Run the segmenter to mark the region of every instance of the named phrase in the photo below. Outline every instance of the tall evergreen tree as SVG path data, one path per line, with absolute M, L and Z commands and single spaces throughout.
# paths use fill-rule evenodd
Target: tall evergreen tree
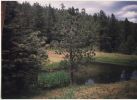
M 79 61 L 80 62 L 83 58 L 88 57 L 91 61 L 94 54 L 93 47 L 93 45 L 91 41 L 90 44 L 87 45 L 85 41 L 87 40 L 88 36 L 84 34 L 83 33 L 83 29 L 82 31 L 78 22 L 78 20 L 79 16 L 76 13 L 73 7 L 68 10 L 69 15 L 67 20 L 64 21 L 63 28 L 62 32 L 64 33 L 63 37 L 60 43 L 58 44 L 57 45 L 58 49 L 59 49 L 58 53 L 60 54 L 60 53 L 65 55 L 66 59 L 70 62 L 69 71 L 71 79 L 70 78 L 70 83 L 73 84 L 74 80 L 74 75 L 73 77 L 74 72 L 76 69 L 76 63 L 77 65 Z M 92 39 L 91 37 L 90 40 Z
M 119 45 L 119 40 L 118 31 L 119 27 L 118 29 L 118 24 L 117 19 L 116 19 L 114 14 L 112 14 L 110 19 L 108 29 L 109 27 L 109 32 L 108 36 L 110 37 L 111 49 L 112 52 L 117 51 L 117 49 Z
M 52 40 L 54 36 L 55 27 L 55 23 L 56 21 L 54 9 L 50 6 L 52 5 L 49 5 L 48 9 L 48 13 L 47 24 L 47 35 L 48 41 L 46 42 L 50 43 Z
M 14 6 L 16 6 L 10 11 L 12 12 L 7 13 L 8 15 L 6 16 L 12 16 L 9 14 L 14 14 L 14 16 L 11 20 L 11 23 L 7 22 L 9 19 L 4 21 L 6 21 L 6 22 L 3 34 L 5 34 L 3 38 L 4 38 L 2 45 L 3 45 L 2 50 L 3 55 L 2 58 L 3 59 L 2 66 L 2 84 L 3 84 L 2 88 L 3 94 L 2 93 L 3 98 L 8 98 L 11 96 L 19 95 L 22 94 L 23 91 L 27 92 L 30 88 L 37 86 L 37 80 L 39 69 L 41 68 L 42 64 L 41 60 L 42 61 L 43 61 L 47 59 L 47 55 L 45 50 L 45 42 L 40 36 L 40 32 L 35 31 L 31 28 L 29 27 L 31 23 L 29 22 L 28 21 L 30 15 L 28 14 L 26 14 L 27 17 L 25 17 L 25 13 L 26 11 L 28 13 L 31 6 L 27 3 L 24 3 L 21 5 L 16 2 L 14 2 Z M 7 7 L 11 9 L 11 6 L 13 6 L 13 2 L 11 2 Z M 8 38 L 8 42 L 7 40 Z M 6 46 L 5 44 L 6 42 Z
M 99 30 L 99 47 L 100 51 L 106 51 L 110 52 L 111 50 L 110 37 L 108 35 L 108 18 L 105 13 L 105 12 L 101 10 L 99 14 L 98 13 L 100 27 Z

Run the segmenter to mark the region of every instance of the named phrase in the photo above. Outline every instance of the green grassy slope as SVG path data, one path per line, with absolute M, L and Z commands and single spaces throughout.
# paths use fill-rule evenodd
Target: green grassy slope
M 95 60 L 98 62 L 108 63 L 122 65 L 126 65 L 137 66 L 137 56 L 135 55 L 128 55 L 116 53 L 110 53 L 96 52 Z

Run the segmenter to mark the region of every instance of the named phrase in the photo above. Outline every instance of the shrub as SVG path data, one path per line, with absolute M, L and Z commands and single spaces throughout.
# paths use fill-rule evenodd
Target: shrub
M 67 73 L 63 71 L 57 71 L 59 72 L 46 73 L 48 74 L 44 73 L 39 74 L 38 81 L 39 81 L 39 85 L 42 87 L 53 88 L 54 87 L 58 87 L 65 86 L 69 84 L 70 77 L 69 77 L 68 73 Z
M 60 62 L 59 65 L 60 68 L 67 69 L 70 65 L 69 61 L 65 60 L 64 60 Z

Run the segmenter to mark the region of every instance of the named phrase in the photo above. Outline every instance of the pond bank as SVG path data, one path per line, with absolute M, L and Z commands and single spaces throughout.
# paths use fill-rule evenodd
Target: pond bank
M 118 99 L 116 98 L 122 99 L 127 98 L 125 99 L 131 98 L 129 99 L 133 98 L 136 99 L 137 97 L 137 81 L 133 80 L 129 80 L 131 81 L 116 82 L 118 83 L 108 84 L 102 84 L 86 85 L 76 85 L 70 86 L 59 88 L 54 89 L 50 90 L 46 90 L 40 91 L 42 92 L 38 95 L 33 96 L 30 98 L 35 99 L 101 99 L 99 98 L 106 99 Z

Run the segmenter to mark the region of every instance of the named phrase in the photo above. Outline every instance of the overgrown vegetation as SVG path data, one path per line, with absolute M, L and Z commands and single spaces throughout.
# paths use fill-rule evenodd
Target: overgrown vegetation
M 65 86 L 69 84 L 69 80 L 70 80 L 69 74 L 63 71 L 56 71 L 58 72 L 46 73 L 40 73 L 38 77 L 38 82 L 40 86 L 40 87 L 45 88 L 53 88 L 58 87 Z

